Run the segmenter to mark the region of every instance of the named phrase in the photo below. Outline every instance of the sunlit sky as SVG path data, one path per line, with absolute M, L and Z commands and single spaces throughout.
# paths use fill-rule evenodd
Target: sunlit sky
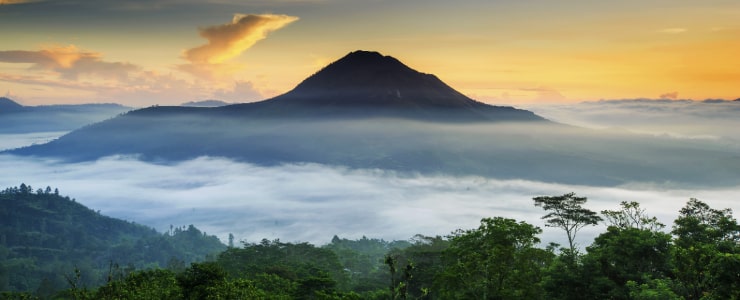
M 414 69 L 433 74 L 470 97 L 489 103 L 509 105 L 631 98 L 734 99 L 740 97 L 740 0 L 569 1 L 533 0 L 504 1 L 488 0 L 137 0 L 0 0 L 0 96 L 7 96 L 26 105 L 61 103 L 115 102 L 133 106 L 165 105 L 208 99 L 243 102 L 265 99 L 287 91 L 328 63 L 358 49 L 372 50 L 396 57 Z

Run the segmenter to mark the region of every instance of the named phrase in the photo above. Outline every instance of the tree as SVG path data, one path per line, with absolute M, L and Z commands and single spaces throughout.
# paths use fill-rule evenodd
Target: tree
M 635 228 L 620 228 L 613 226 L 609 226 L 606 232 L 596 237 L 592 245 L 587 248 L 588 253 L 584 258 L 585 263 L 593 264 L 599 275 L 614 283 L 604 298 L 619 299 L 629 299 L 630 290 L 626 288 L 627 281 L 632 281 L 638 284 L 644 284 L 653 279 L 665 279 L 671 272 L 671 236 L 666 233 Z
M 181 291 L 174 273 L 168 270 L 158 269 L 152 270 L 136 271 L 129 274 L 123 279 L 110 281 L 104 286 L 98 289 L 95 298 L 100 299 L 165 299 L 182 299 Z
M 541 229 L 530 224 L 500 217 L 483 219 L 479 228 L 465 231 L 457 231 L 450 239 L 450 245 L 444 252 L 444 270 L 437 280 L 437 288 L 442 299 L 537 299 L 543 297 L 544 292 L 540 285 L 542 268 L 552 259 L 552 254 L 545 250 L 534 247 L 539 241 L 537 235 L 541 233 Z
M 604 210 L 600 212 L 606 217 L 607 225 L 616 227 L 622 229 L 634 228 L 643 230 L 656 231 L 665 227 L 665 225 L 659 222 L 656 217 L 650 217 L 645 213 L 645 209 L 640 208 L 639 202 L 629 202 L 624 201 L 620 202 L 621 210 Z
M 707 204 L 693 198 L 680 211 L 679 217 L 675 220 L 672 233 L 676 236 L 674 256 L 676 277 L 682 286 L 680 293 L 688 299 L 736 299 L 740 298 L 740 292 L 737 288 L 740 281 L 740 228 L 729 209 L 720 210 L 712 209 Z
M 190 268 L 186 269 L 183 273 L 179 274 L 176 279 L 179 285 L 182 289 L 183 299 L 204 299 L 208 294 L 209 287 L 215 286 L 223 283 L 227 276 L 226 272 L 219 264 L 212 262 L 206 262 L 202 263 L 192 263 Z
M 403 249 L 396 249 L 391 251 L 391 255 L 395 257 L 398 266 L 406 266 L 402 277 L 405 287 L 405 291 L 409 299 L 440 299 L 439 292 L 432 289 L 436 275 L 440 274 L 444 271 L 443 258 L 443 251 L 449 247 L 450 242 L 446 239 L 440 236 L 431 237 L 418 234 L 411 239 L 412 245 Z
M 546 220 L 546 226 L 551 227 L 562 228 L 566 233 L 568 239 L 570 252 L 575 254 L 575 246 L 574 242 L 577 232 L 582 228 L 589 225 L 595 225 L 602 220 L 596 213 L 581 206 L 587 201 L 587 197 L 578 197 L 573 193 L 569 193 L 561 196 L 543 196 L 532 198 L 535 202 L 535 206 L 541 207 L 546 211 L 550 212 L 541 218 Z

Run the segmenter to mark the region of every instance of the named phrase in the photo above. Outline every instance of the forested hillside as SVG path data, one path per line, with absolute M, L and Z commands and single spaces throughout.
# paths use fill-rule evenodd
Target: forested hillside
M 34 246 L 4 248 L 4 278 L 10 272 L 27 276 L 44 276 L 40 269 L 29 269 L 42 256 L 19 258 L 27 252 L 47 252 L 58 267 L 45 276 L 66 275 L 67 289 L 54 295 L 44 294 L 46 286 L 24 293 L 6 293 L 1 296 L 16 299 L 52 298 L 57 299 L 740 299 L 740 227 L 729 209 L 715 209 L 696 199 L 689 200 L 669 230 L 634 202 L 624 202 L 613 210 L 594 212 L 586 207 L 587 198 L 571 194 L 535 197 L 534 205 L 542 208 L 545 225 L 560 229 L 568 239 L 568 245 L 542 245 L 539 236 L 543 230 L 531 224 L 504 217 L 483 218 L 478 228 L 454 231 L 448 236 L 415 236 L 408 241 L 390 242 L 378 239 L 349 240 L 335 236 L 329 244 L 320 247 L 306 243 L 290 243 L 265 239 L 258 243 L 244 242 L 238 247 L 234 245 L 206 261 L 184 265 L 180 264 L 142 263 L 146 258 L 162 258 L 181 249 L 156 246 L 161 249 L 152 251 L 138 245 L 153 245 L 153 240 L 162 240 L 165 246 L 179 243 L 178 237 L 200 237 L 189 241 L 204 245 L 211 239 L 193 228 L 135 243 L 123 242 L 137 230 L 152 231 L 143 227 L 130 224 L 129 231 L 113 230 L 105 236 L 115 245 L 128 245 L 140 252 L 137 265 L 125 268 L 114 266 L 106 270 L 104 282 L 90 282 L 85 279 L 102 274 L 90 265 L 101 268 L 111 252 L 100 250 L 86 259 L 73 253 L 78 250 L 56 248 L 42 243 Z M 72 207 L 80 205 L 47 191 L 31 192 L 28 186 L 3 192 L 3 201 L 24 199 L 33 205 L 15 205 L 37 215 L 44 215 L 40 199 L 64 199 L 63 204 Z M 578 244 L 578 230 L 603 222 L 609 227 L 590 243 Z M 59 223 L 47 217 L 47 229 L 30 224 L 37 237 Z M 86 226 L 102 226 L 104 217 L 88 210 L 85 218 L 101 219 Z M 91 233 L 87 241 L 104 241 Z M 4 231 L 6 245 L 9 231 Z
M 83 283 L 89 286 L 103 285 L 111 268 L 115 265 L 124 270 L 173 266 L 185 266 L 192 262 L 205 260 L 207 255 L 217 253 L 227 248 L 214 236 L 208 236 L 193 226 L 176 228 L 165 234 L 158 233 L 153 228 L 105 216 L 86 207 L 48 187 L 34 191 L 31 186 L 22 184 L 18 187 L 8 188 L 0 193 L 0 291 L 37 291 L 42 294 L 69 287 L 65 276 L 70 276 L 77 268 L 83 275 Z

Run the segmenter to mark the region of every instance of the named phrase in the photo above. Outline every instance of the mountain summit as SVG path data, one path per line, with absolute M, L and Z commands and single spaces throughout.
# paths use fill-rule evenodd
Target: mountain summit
M 446 85 L 434 75 L 421 73 L 408 67 L 393 57 L 384 56 L 377 52 L 361 51 L 355 51 L 327 66 L 301 83 L 294 90 L 274 100 L 285 101 L 305 101 L 314 104 L 354 105 L 359 106 L 390 106 L 402 108 L 430 106 L 442 108 L 473 107 L 481 104 L 465 96 Z
M 255 105 L 247 104 L 237 105 L 228 109 L 244 109 L 253 110 L 255 106 L 261 106 L 262 115 L 276 116 L 324 117 L 388 117 L 437 121 L 537 121 L 545 120 L 531 112 L 506 106 L 493 106 L 473 100 L 452 88 L 433 75 L 419 72 L 407 66 L 395 58 L 375 52 L 358 50 L 350 53 L 338 60 L 328 65 L 299 84 L 292 90 L 284 94 Z

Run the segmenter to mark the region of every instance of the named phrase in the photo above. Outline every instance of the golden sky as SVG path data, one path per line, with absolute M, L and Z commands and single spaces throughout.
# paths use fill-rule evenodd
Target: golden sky
M 110 0 L 86 1 L 66 0 L 0 1 L 0 96 L 8 96 L 26 105 L 61 103 L 114 102 L 135 106 L 163 105 L 208 99 L 243 102 L 265 99 L 287 91 L 328 63 L 358 49 L 378 51 L 395 57 L 420 72 L 432 73 L 471 98 L 494 104 L 554 103 L 607 99 L 648 98 L 705 99 L 710 98 L 737 99 L 740 93 L 740 1 L 714 0 L 632 1 L 471 0 L 451 1 L 427 0 Z

